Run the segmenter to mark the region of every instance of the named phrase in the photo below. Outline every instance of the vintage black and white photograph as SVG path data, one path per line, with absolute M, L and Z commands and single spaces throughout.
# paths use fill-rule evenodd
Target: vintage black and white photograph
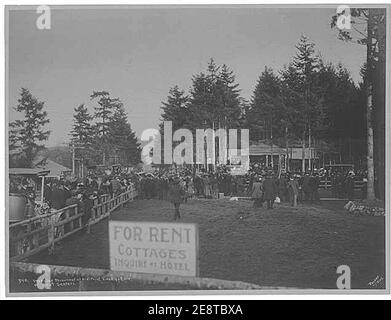
M 389 76 L 387 41 L 389 5 L 340 4 L 332 5 L 103 5 L 99 6 L 27 5 L 5 7 L 5 168 L 6 283 L 7 295 L 118 294 L 244 294 L 321 292 L 328 293 L 388 293 L 388 194 L 386 161 L 387 83 Z

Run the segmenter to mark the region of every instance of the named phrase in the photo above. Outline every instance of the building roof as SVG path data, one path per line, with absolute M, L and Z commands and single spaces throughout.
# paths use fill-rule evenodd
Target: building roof
M 250 147 L 249 152 L 250 156 L 264 155 L 270 155 L 273 150 L 273 154 L 282 154 L 286 153 L 286 150 L 274 144 L 272 145 L 261 142 L 258 142 L 260 143 L 250 145 Z
M 63 173 L 67 172 L 71 172 L 72 170 L 52 160 L 43 158 L 39 162 L 35 161 L 35 168 L 43 170 L 49 170 L 50 172 L 47 177 L 60 177 Z
M 37 168 L 10 168 L 9 170 L 9 174 L 12 175 L 33 175 L 44 176 L 48 174 L 49 172 L 48 170 L 44 170 Z

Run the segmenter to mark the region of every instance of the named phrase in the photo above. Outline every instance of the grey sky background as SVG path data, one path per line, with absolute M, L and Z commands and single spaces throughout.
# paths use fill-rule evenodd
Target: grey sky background
M 313 41 L 324 60 L 342 64 L 349 69 L 355 82 L 360 81 L 359 70 L 365 59 L 365 47 L 350 43 L 345 43 L 337 39 L 336 32 L 330 28 L 330 20 L 337 8 L 298 9 L 256 8 L 173 8 L 77 9 L 56 9 L 52 7 L 51 30 L 38 30 L 35 23 L 38 16 L 34 10 L 9 11 L 9 110 L 10 120 L 15 119 L 15 112 L 10 109 L 16 105 L 21 87 L 26 87 L 39 99 L 45 101 L 50 120 L 49 128 L 51 132 L 47 147 L 67 143 L 72 125 L 73 109 L 84 102 L 93 113 L 93 103 L 88 99 L 93 90 L 108 90 L 112 97 L 119 97 L 124 103 L 132 127 L 139 137 L 144 129 L 157 127 L 160 116 L 161 101 L 166 99 L 169 88 L 176 85 L 187 91 L 191 85 L 191 75 L 204 71 L 211 56 L 219 64 L 227 64 L 234 72 L 244 98 L 250 99 L 257 79 L 265 66 L 278 70 L 290 62 L 301 34 L 305 34 Z

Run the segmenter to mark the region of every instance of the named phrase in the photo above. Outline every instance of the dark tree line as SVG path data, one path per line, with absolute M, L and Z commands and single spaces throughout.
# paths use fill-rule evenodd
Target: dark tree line
M 386 65 L 386 8 L 353 8 L 347 9 L 332 17 L 331 27 L 338 30 L 338 36 L 341 40 L 366 45 L 367 57 L 364 76 L 362 87 L 365 91 L 365 101 L 367 145 L 366 149 L 368 178 L 368 199 L 372 200 L 376 196 L 381 199 L 385 199 L 385 87 L 386 79 L 385 75 Z M 343 18 L 342 15 L 349 18 L 351 22 L 350 28 L 338 28 L 338 19 Z
M 90 97 L 92 101 L 96 102 L 94 109 L 94 114 L 90 115 L 87 108 L 83 104 L 74 109 L 74 122 L 71 134 L 71 142 L 76 149 L 76 153 L 86 165 L 114 163 L 123 165 L 136 164 L 140 162 L 141 152 L 140 145 L 134 132 L 131 128 L 123 103 L 117 98 L 111 98 L 109 93 L 105 91 L 94 91 Z
M 316 146 L 336 161 L 357 162 L 365 155 L 365 102 L 362 84 L 355 85 L 347 69 L 340 64 L 336 65 L 326 62 L 315 54 L 315 44 L 303 35 L 297 45 L 297 54 L 293 57 L 291 62 L 278 72 L 266 67 L 258 79 L 250 101 L 246 101 L 240 94 L 240 90 L 233 73 L 226 65 L 218 66 L 212 59 L 209 64 L 207 70 L 192 77 L 192 86 L 188 93 L 176 86 L 170 90 L 166 101 L 162 103 L 162 113 L 161 120 L 172 120 L 174 130 L 181 128 L 188 128 L 193 130 L 197 128 L 249 128 L 251 142 L 264 141 L 268 143 L 272 142 L 280 145 L 301 146 L 310 144 Z
M 180 128 L 186 128 L 192 130 L 203 128 L 218 128 L 227 127 L 236 128 L 241 126 L 243 122 L 245 101 L 241 97 L 233 72 L 226 65 L 218 66 L 211 58 L 206 71 L 192 76 L 192 86 L 188 95 L 176 85 L 170 89 L 166 102 L 162 102 L 162 112 L 161 121 L 173 121 L 173 130 Z
M 75 108 L 71 136 L 71 145 L 75 152 L 75 157 L 85 165 L 104 164 L 116 162 L 123 165 L 138 164 L 141 160 L 141 148 L 136 136 L 130 124 L 122 102 L 117 98 L 111 98 L 108 92 L 104 91 L 94 92 L 90 97 L 96 104 L 94 108 L 94 114 L 90 114 L 86 106 L 82 104 Z M 14 121 L 9 124 L 9 133 L 10 167 L 32 167 L 34 159 L 41 152 L 45 150 L 44 142 L 48 139 L 50 132 L 44 128 L 49 122 L 47 113 L 44 109 L 44 102 L 40 101 L 26 89 L 22 88 L 18 104 L 15 109 L 23 118 Z M 56 155 L 58 162 L 70 166 L 70 149 L 63 150 Z

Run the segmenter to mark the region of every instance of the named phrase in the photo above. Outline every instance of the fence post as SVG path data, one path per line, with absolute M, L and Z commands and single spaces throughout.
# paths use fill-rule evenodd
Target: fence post
M 72 232 L 74 228 L 74 220 L 71 220 L 69 223 L 70 232 Z M 76 212 L 75 207 L 70 210 L 73 210 L 76 215 Z M 68 213 L 67 218 L 68 219 L 70 215 Z
M 55 235 L 55 214 L 54 214 L 48 218 L 49 220 L 48 238 L 49 248 L 49 255 L 51 255 L 54 253 Z

